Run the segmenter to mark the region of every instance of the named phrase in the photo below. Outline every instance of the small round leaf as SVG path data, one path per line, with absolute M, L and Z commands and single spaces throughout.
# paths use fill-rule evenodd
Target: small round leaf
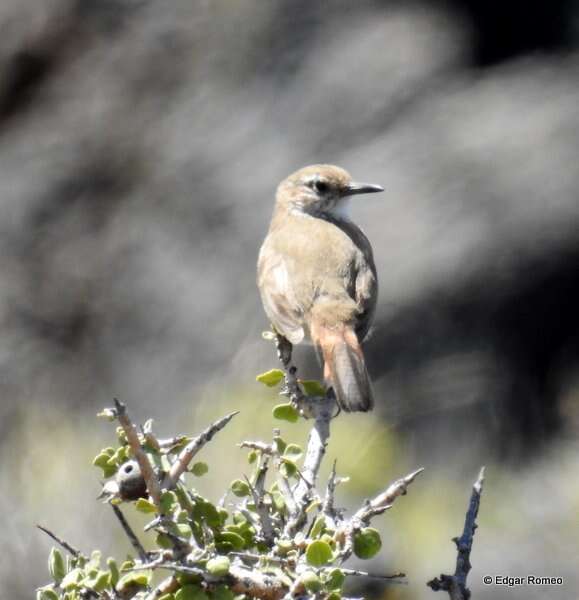
M 220 577 L 229 574 L 230 563 L 229 559 L 225 556 L 219 556 L 208 561 L 206 567 L 208 572 L 212 575 Z
M 316 540 L 309 544 L 306 551 L 306 558 L 308 563 L 313 566 L 320 567 L 330 562 L 333 556 L 332 550 L 329 544 L 320 540 Z
M 249 496 L 251 492 L 249 485 L 244 480 L 237 479 L 232 482 L 230 487 L 234 495 L 238 497 L 242 497 Z
M 361 530 L 354 538 L 354 551 L 355 555 L 362 559 L 369 559 L 375 556 L 381 548 L 382 544 L 380 534 L 376 529 L 367 527 Z
M 311 592 L 319 592 L 322 588 L 322 583 L 319 577 L 315 572 L 311 571 L 305 571 L 300 578 L 306 589 Z
M 146 514 L 158 512 L 156 506 L 151 502 L 143 498 L 139 498 L 135 503 L 135 507 L 138 511 Z
M 314 380 L 305 380 L 300 382 L 307 396 L 322 397 L 326 396 L 326 391 L 324 385 L 318 381 Z
M 49 572 L 52 578 L 56 583 L 60 583 L 66 575 L 66 568 L 64 559 L 62 553 L 58 549 L 53 547 L 50 552 L 49 557 L 48 564 Z
M 278 369 L 272 369 L 256 376 L 256 380 L 261 383 L 269 387 L 273 387 L 279 384 L 284 378 L 284 374 L 282 370 Z
M 197 462 L 191 467 L 191 471 L 195 476 L 200 477 L 207 473 L 209 470 L 209 466 L 204 462 Z
M 273 416 L 275 419 L 287 421 L 291 423 L 296 423 L 299 418 L 299 414 L 296 408 L 290 403 L 280 404 L 275 406 L 272 412 Z

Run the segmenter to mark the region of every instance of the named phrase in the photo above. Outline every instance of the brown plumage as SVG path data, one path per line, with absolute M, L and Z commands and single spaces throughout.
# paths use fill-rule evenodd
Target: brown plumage
M 369 411 L 373 405 L 372 389 L 360 344 L 368 333 L 374 314 L 377 296 L 377 277 L 370 243 L 361 230 L 348 218 L 347 203 L 352 195 L 383 191 L 380 186 L 354 183 L 349 174 L 341 168 L 330 165 L 313 165 L 294 172 L 278 186 L 275 208 L 269 231 L 261 249 L 258 262 L 258 284 L 265 310 L 273 326 L 293 344 L 312 342 L 324 366 L 324 376 L 327 385 L 332 387 L 339 404 L 344 411 Z

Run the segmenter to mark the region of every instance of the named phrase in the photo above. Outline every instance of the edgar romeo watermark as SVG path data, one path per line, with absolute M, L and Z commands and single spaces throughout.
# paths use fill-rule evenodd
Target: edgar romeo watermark
M 514 577 L 515 576 L 497 575 L 486 575 L 482 577 L 484 585 L 490 585 L 510 587 L 527 586 L 547 586 L 552 585 L 561 586 L 564 582 L 562 577 L 545 576 L 541 576 L 529 574 L 529 575 Z

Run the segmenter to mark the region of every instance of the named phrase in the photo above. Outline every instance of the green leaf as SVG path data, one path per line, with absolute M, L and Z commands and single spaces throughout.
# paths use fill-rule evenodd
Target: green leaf
M 337 591 L 333 591 L 325 597 L 327 598 L 324 600 L 341 600 L 342 598 L 341 594 Z
M 164 549 L 172 549 L 173 547 L 173 543 L 170 537 L 168 536 L 164 533 L 158 533 L 156 537 L 156 544 L 160 547 Z
M 278 551 L 280 555 L 284 556 L 294 548 L 294 547 L 293 543 L 289 540 L 278 540 L 277 545 Z
M 298 444 L 291 443 L 286 446 L 283 456 L 296 460 L 303 455 L 303 449 Z
M 274 444 L 277 451 L 280 455 L 282 455 L 287 447 L 287 444 L 279 435 L 274 438 Z M 278 484 L 273 484 L 276 485 Z
M 80 582 L 83 578 L 84 574 L 83 570 L 79 568 L 75 568 L 66 575 L 61 582 L 60 585 L 61 588 L 66 591 L 68 590 L 77 589 Z
M 151 502 L 143 498 L 139 498 L 135 504 L 135 508 L 140 512 L 147 514 L 158 512 L 156 506 Z
M 226 531 L 219 534 L 216 538 L 216 542 L 225 542 L 231 544 L 236 551 L 244 549 L 245 545 L 245 539 L 239 534 L 235 532 L 231 531 Z
M 234 600 L 234 595 L 232 591 L 228 587 L 224 585 L 220 585 L 213 589 L 211 596 L 212 600 Z
M 166 514 L 169 513 L 177 502 L 177 497 L 175 493 L 171 491 L 166 491 L 162 493 L 160 501 L 160 509 L 162 514 Z M 154 511 L 151 511 L 156 513 L 156 508 L 153 504 Z M 152 512 L 148 509 L 147 509 L 147 512 Z M 138 511 L 140 509 L 137 507 Z
M 50 587 L 46 587 L 44 588 L 40 588 L 37 592 L 37 597 L 36 595 L 37 600 L 59 600 L 59 597 L 55 590 Z
M 208 595 L 197 585 L 188 584 L 181 587 L 175 594 L 175 600 L 209 600 Z
M 93 460 L 92 464 L 95 466 L 100 467 L 104 467 L 107 463 L 111 457 L 112 456 L 108 454 L 101 451 Z
M 297 465 L 293 461 L 286 458 L 282 457 L 282 463 L 280 466 L 280 470 L 283 475 L 288 478 L 295 476 L 298 470 Z
M 325 516 L 320 515 L 315 520 L 311 530 L 310 534 L 309 534 L 311 538 L 315 538 L 319 536 L 322 532 L 325 526 Z
M 58 549 L 53 547 L 50 552 L 48 562 L 48 566 L 49 572 L 53 580 L 58 584 L 62 581 L 66 574 L 66 568 L 65 561 L 62 554 Z
M 361 530 L 354 538 L 354 542 L 353 547 L 355 555 L 362 559 L 370 559 L 378 553 L 382 544 L 380 534 L 376 529 L 367 527 Z
M 319 592 L 322 588 L 322 583 L 319 577 L 315 572 L 311 571 L 305 571 L 300 578 L 306 589 L 311 592 Z
M 230 567 L 230 563 L 229 559 L 225 556 L 219 556 L 208 561 L 206 567 L 207 571 L 212 575 L 220 577 L 228 574 Z M 229 535 L 235 535 L 234 533 Z
M 113 476 L 117 473 L 118 469 L 119 468 L 115 465 L 106 465 L 103 467 L 101 467 L 103 472 L 103 478 L 107 479 Z
M 299 419 L 299 414 L 296 408 L 290 403 L 280 404 L 275 406 L 272 412 L 272 414 L 275 419 L 282 420 L 292 423 L 296 423 Z
M 192 530 L 189 524 L 185 523 L 176 523 L 172 522 L 167 524 L 167 528 L 170 533 L 178 537 L 188 539 L 192 534 Z
M 209 470 L 209 466 L 204 462 L 196 462 L 191 468 L 190 470 L 195 476 L 200 477 L 207 473 Z
M 106 571 L 99 571 L 84 579 L 81 585 L 97 592 L 101 592 L 108 586 L 109 582 L 109 576 L 110 574 Z
M 151 581 L 152 573 L 151 571 L 140 571 L 136 572 L 130 572 L 123 575 L 120 579 L 116 586 L 117 590 L 121 591 L 126 588 L 130 586 L 143 587 L 147 587 Z
M 346 577 L 343 572 L 339 569 L 332 569 L 328 574 L 326 580 L 326 587 L 330 590 L 340 590 L 345 582 Z
M 251 450 L 248 454 L 247 459 L 249 464 L 251 464 L 255 463 L 259 455 L 259 453 L 255 450 Z
M 326 394 L 326 390 L 324 385 L 318 381 L 314 380 L 304 380 L 300 382 L 307 396 L 319 396 L 324 397 Z
M 273 387 L 279 384 L 284 378 L 284 374 L 282 370 L 278 369 L 272 369 L 268 371 L 260 374 L 256 376 L 256 381 L 260 382 L 269 387 Z
M 122 563 L 120 568 L 120 572 L 124 572 L 128 570 L 133 568 L 135 565 L 134 561 L 129 555 L 126 560 Z
M 238 497 L 242 497 L 249 496 L 251 492 L 250 488 L 246 481 L 240 480 L 242 479 L 237 479 L 232 482 L 230 486 L 232 491 L 234 495 Z
M 195 505 L 192 512 L 194 517 L 197 521 L 204 520 L 207 525 L 213 529 L 221 527 L 222 521 L 222 516 L 214 504 L 199 496 L 195 497 Z
M 281 492 L 275 491 L 271 495 L 274 506 L 277 511 L 281 513 L 285 511 L 286 506 L 285 499 Z
M 120 576 L 118 566 L 114 558 L 109 557 L 106 562 L 110 572 L 109 581 L 112 587 L 116 586 Z
M 316 540 L 309 544 L 306 551 L 306 560 L 310 565 L 318 567 L 322 566 L 330 562 L 333 556 L 332 550 L 329 544 L 320 540 Z

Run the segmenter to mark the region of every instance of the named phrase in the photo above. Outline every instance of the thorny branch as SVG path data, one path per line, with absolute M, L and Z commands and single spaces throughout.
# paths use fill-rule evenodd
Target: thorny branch
M 64 540 L 55 535 L 54 533 L 41 525 L 37 524 L 36 527 L 42 531 L 50 537 L 73 556 L 77 557 L 81 555 L 81 552 L 77 549 Z
M 467 510 L 463 532 L 460 538 L 453 538 L 457 548 L 457 558 L 455 571 L 454 575 L 449 575 L 441 574 L 439 578 L 435 578 L 426 584 L 434 591 L 442 590 L 447 592 L 451 600 L 468 600 L 471 596 L 470 590 L 466 586 L 466 582 L 468 574 L 471 569 L 470 554 L 472 549 L 474 534 L 477 527 L 476 520 L 478 513 L 484 480 L 485 467 L 482 467 L 476 481 L 473 485 L 469 506 Z
M 335 406 L 335 401 L 331 394 L 317 398 L 309 398 L 302 393 L 297 377 L 297 368 L 291 364 L 292 350 L 292 345 L 286 338 L 277 333 L 275 340 L 278 356 L 284 370 L 285 380 L 282 394 L 288 396 L 291 402 L 296 405 L 304 416 L 314 418 L 314 425 L 309 434 L 301 478 L 292 495 L 293 513 L 287 523 L 284 532 L 284 537 L 292 538 L 306 520 L 306 510 L 312 499 L 311 493 L 315 485 L 319 470 L 326 451 L 327 442 L 330 435 L 330 423 Z
M 148 559 L 147 553 L 141 543 L 125 518 L 122 512 L 119 507 L 114 504 L 109 504 L 112 508 L 115 515 L 119 521 L 121 525 L 131 544 L 137 553 L 139 557 L 142 562 L 146 562 Z
M 396 498 L 407 493 L 407 488 L 424 469 L 421 468 L 395 481 L 383 492 L 378 495 L 372 500 L 365 503 L 350 519 L 346 521 L 339 527 L 338 536 L 341 540 L 343 545 L 343 549 L 341 555 L 342 563 L 351 556 L 353 550 L 354 536 L 363 526 L 367 526 L 373 517 L 381 514 L 391 507 Z
M 151 498 L 156 506 L 160 508 L 160 503 L 161 491 L 158 479 L 146 454 L 142 449 L 137 430 L 129 418 L 125 405 L 120 402 L 115 398 L 114 401 L 115 405 L 114 414 L 123 428 L 129 444 L 138 463 L 142 475 L 146 483 L 147 489 Z
M 215 434 L 224 428 L 239 411 L 234 411 L 214 423 L 208 427 L 200 434 L 192 440 L 185 446 L 172 466 L 164 482 L 164 487 L 171 489 L 175 486 L 180 477 L 187 469 L 194 456 L 212 439 Z

